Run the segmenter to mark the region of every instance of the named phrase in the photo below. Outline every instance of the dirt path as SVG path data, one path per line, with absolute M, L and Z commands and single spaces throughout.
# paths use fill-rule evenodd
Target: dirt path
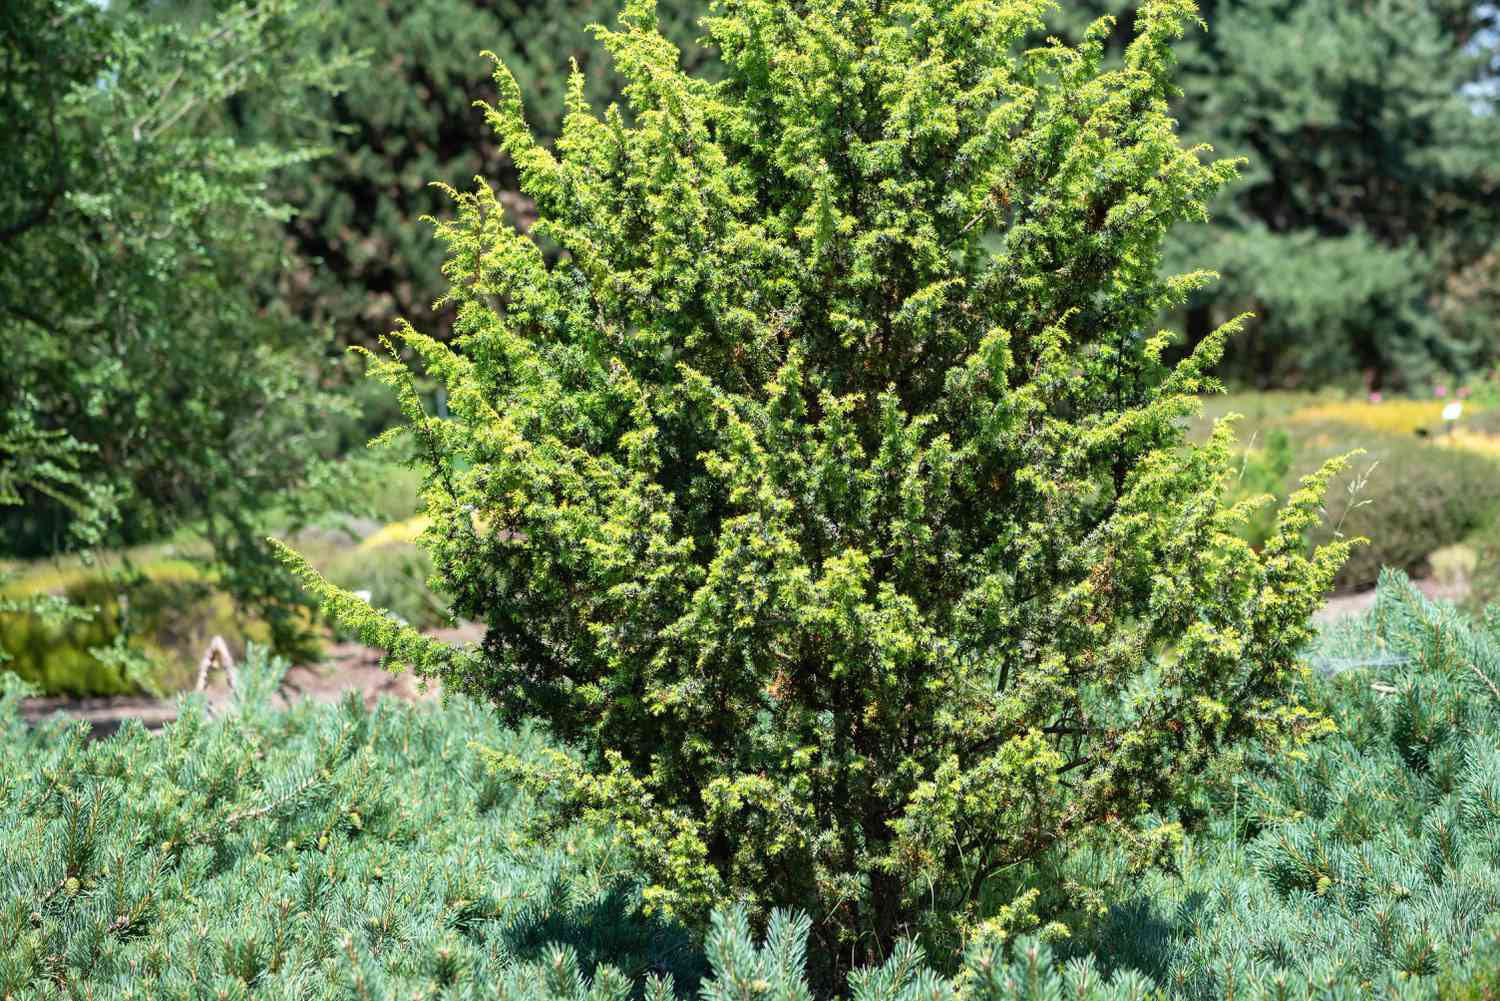
M 285 706 L 302 699 L 312 699 L 321 703 L 336 703 L 348 690 L 360 691 L 367 705 L 373 705 L 383 694 L 413 701 L 436 697 L 436 691 L 420 692 L 415 678 L 408 673 L 394 674 L 381 668 L 379 651 L 356 643 L 339 643 L 327 647 L 327 658 L 320 664 L 292 666 L 272 703 Z M 157 729 L 177 718 L 177 701 L 137 697 L 78 699 L 60 697 L 22 700 L 21 717 L 33 723 L 61 714 L 90 722 L 95 737 L 109 736 L 129 719 L 138 719 L 149 729 Z M 453 629 L 432 631 L 429 635 L 454 643 L 474 642 L 482 638 L 482 626 L 468 625 Z M 215 682 L 205 686 L 204 693 L 210 707 L 223 706 L 231 698 L 227 679 L 220 675 Z
M 1344 617 L 1365 612 L 1374 606 L 1377 591 L 1371 590 L 1335 595 L 1313 616 L 1313 621 L 1319 623 L 1331 622 Z M 1428 599 L 1455 602 L 1463 600 L 1470 593 L 1467 583 L 1444 584 L 1431 579 L 1419 579 L 1412 582 Z

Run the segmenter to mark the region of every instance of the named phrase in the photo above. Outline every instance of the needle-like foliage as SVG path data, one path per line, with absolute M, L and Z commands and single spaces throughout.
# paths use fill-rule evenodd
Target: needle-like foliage
M 1320 638 L 1311 658 L 1318 670 L 1300 685 L 1309 704 L 1337 722 L 1339 734 L 1312 743 L 1290 761 L 1256 754 L 1239 768 L 1213 770 L 1202 794 L 1207 820 L 1172 857 L 1177 872 L 1121 879 L 1104 899 L 1108 913 L 1064 943 L 982 935 L 969 945 L 956 978 L 941 975 L 958 960 L 902 940 L 883 961 L 819 990 L 815 974 L 828 967 L 808 915 L 775 911 L 760 930 L 743 907 L 719 910 L 702 941 L 639 913 L 640 883 L 614 829 L 564 825 L 547 841 L 525 833 L 547 805 L 487 770 L 483 746 L 538 761 L 549 746 L 535 731 L 506 732 L 485 708 L 456 700 L 444 709 L 391 702 L 271 710 L 266 700 L 281 674 L 256 654 L 242 669 L 234 705 L 211 715 L 195 700 L 158 736 L 133 726 L 106 740 L 87 741 L 77 725 L 28 728 L 15 717 L 14 685 L 0 675 L 0 998 L 199 999 L 501 998 L 522 1001 L 808 1000 L 817 996 L 866 1001 L 1084 1001 L 1495 998 L 1500 981 L 1500 631 L 1427 601 L 1399 575 L 1387 576 L 1372 614 Z M 1082 863 L 1128 878 L 1128 856 L 1103 852 L 1063 863 L 1063 876 Z
M 1147 325 L 1212 277 L 1160 273 L 1162 236 L 1231 178 L 1235 166 L 1181 145 L 1167 112 L 1174 41 L 1194 19 L 1190 0 L 1148 2 L 1122 65 L 1105 69 L 1103 21 L 1078 45 L 1020 49 L 1045 9 L 1041 0 L 721 0 L 703 25 L 724 66 L 717 84 L 685 75 L 648 2 L 632 0 L 617 31 L 597 32 L 626 81 L 628 109 L 595 116 L 575 75 L 555 150 L 533 141 L 517 83 L 502 65 L 489 118 L 541 217 L 526 234 L 512 229 L 489 187 L 457 195 L 458 217 L 443 226 L 458 334 L 451 348 L 408 329 L 403 336 L 447 388 L 452 420 L 428 419 L 398 363 L 379 371 L 401 390 L 429 473 L 427 546 L 456 613 L 489 627 L 482 649 L 458 652 L 422 639 L 301 569 L 344 622 L 452 688 L 492 699 L 509 718 L 538 717 L 583 754 L 526 761 L 497 750 L 494 764 L 575 814 L 611 823 L 632 850 L 654 908 L 701 923 L 715 904 L 737 900 L 761 920 L 776 905 L 808 911 L 825 971 L 885 955 L 913 933 L 944 954 L 982 921 L 1003 933 L 1044 918 L 1007 891 L 1010 870 L 1082 838 L 1125 843 L 1146 862 L 1175 842 L 1174 826 L 1144 824 L 1229 745 L 1294 739 L 1313 723 L 1290 694 L 1307 620 L 1347 550 L 1342 540 L 1309 557 L 1302 543 L 1329 471 L 1309 479 L 1259 553 L 1235 535 L 1247 511 L 1223 500 L 1232 468 L 1228 426 L 1194 447 L 1181 430 L 1231 329 L 1220 330 L 1174 369 L 1160 362 L 1169 339 Z

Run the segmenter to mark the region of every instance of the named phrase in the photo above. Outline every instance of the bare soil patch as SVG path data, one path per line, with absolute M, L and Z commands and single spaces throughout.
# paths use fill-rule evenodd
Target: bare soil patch
M 337 703 L 347 691 L 357 691 L 370 706 L 384 696 L 416 701 L 438 697 L 436 685 L 423 692 L 416 678 L 409 673 L 394 673 L 381 668 L 381 651 L 356 643 L 330 644 L 321 663 L 292 666 L 273 700 L 274 705 L 287 706 L 306 698 L 322 703 Z M 138 720 L 149 729 L 157 729 L 178 717 L 178 701 L 138 697 L 80 699 L 61 697 L 22 700 L 21 717 L 32 724 L 60 715 L 89 722 L 95 737 L 108 736 L 130 719 Z M 202 692 L 211 710 L 225 706 L 232 697 L 227 676 L 221 671 L 214 673 Z M 456 628 L 432 631 L 427 634 L 454 643 L 477 642 L 483 635 L 483 627 L 471 623 Z
M 1324 623 L 1362 613 L 1373 607 L 1376 599 L 1376 589 L 1333 595 L 1313 617 L 1315 623 Z M 1443 583 L 1433 579 L 1419 579 L 1412 582 L 1429 599 L 1436 601 L 1459 602 L 1468 596 L 1470 588 L 1468 582 Z

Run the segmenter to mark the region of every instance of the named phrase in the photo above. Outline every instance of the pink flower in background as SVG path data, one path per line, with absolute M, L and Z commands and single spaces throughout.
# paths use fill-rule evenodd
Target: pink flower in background
M 1439 385 L 1434 388 L 1435 397 L 1436 396 L 1440 398 L 1446 397 L 1448 391 L 1446 385 Z
M 1457 396 L 1461 399 L 1465 399 L 1469 397 L 1471 390 L 1467 385 L 1457 390 Z
M 1374 391 L 1369 394 L 1369 402 L 1372 404 L 1379 404 L 1383 398 L 1382 394 L 1378 391 Z

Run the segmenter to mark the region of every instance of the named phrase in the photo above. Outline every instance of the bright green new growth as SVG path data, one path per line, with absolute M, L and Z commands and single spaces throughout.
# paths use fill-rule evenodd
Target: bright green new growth
M 651 905 L 695 921 L 721 902 L 808 911 L 819 953 L 837 964 L 887 955 L 901 936 L 919 932 L 940 956 L 985 921 L 999 934 L 1043 920 L 1011 879 L 1017 866 L 1083 840 L 1123 843 L 1147 863 L 1175 841 L 1169 810 L 1187 782 L 1234 743 L 1294 741 L 1318 723 L 1289 693 L 1308 618 L 1348 549 L 1342 540 L 1308 556 L 1302 543 L 1330 469 L 1304 482 L 1260 553 L 1235 536 L 1250 507 L 1222 500 L 1233 469 L 1227 425 L 1197 448 L 1181 432 L 1229 328 L 1170 371 L 1159 359 L 1171 337 L 1143 331 L 1212 275 L 1159 275 L 1161 239 L 1234 174 L 1180 145 L 1167 112 L 1172 43 L 1194 17 L 1190 0 L 1148 2 L 1123 66 L 1102 68 L 1103 21 L 1079 48 L 1018 49 L 1045 9 L 1043 0 L 912 2 L 722 0 L 703 25 L 725 64 L 722 84 L 685 77 L 647 2 L 634 0 L 616 32 L 597 32 L 626 79 L 630 109 L 595 118 L 575 77 L 563 134 L 552 152 L 533 142 L 513 77 L 498 69 L 499 103 L 486 111 L 541 217 L 526 236 L 512 230 L 488 187 L 458 197 L 459 219 L 441 226 L 459 319 L 454 351 L 408 329 L 404 337 L 448 388 L 452 420 L 425 417 L 403 367 L 386 362 L 378 372 L 403 391 L 414 435 L 430 463 L 428 548 L 456 613 L 488 625 L 482 649 L 458 652 L 427 641 L 300 568 L 344 623 L 451 688 L 490 698 L 510 717 L 536 716 L 584 753 L 537 764 L 496 752 L 494 764 L 592 821 L 610 822 L 635 854 Z M 566 252 L 549 265 L 539 240 Z

